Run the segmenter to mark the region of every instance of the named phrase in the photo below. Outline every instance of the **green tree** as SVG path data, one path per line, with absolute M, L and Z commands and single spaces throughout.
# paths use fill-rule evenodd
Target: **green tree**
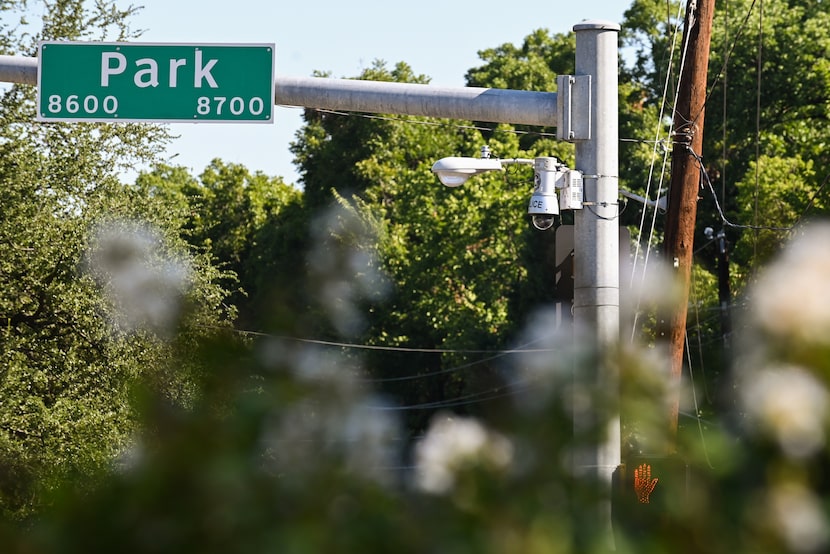
M 774 206 L 760 205 L 764 200 L 772 201 L 774 197 L 760 191 L 761 184 L 774 178 L 764 172 L 773 172 L 795 159 L 821 168 L 827 165 L 828 119 L 830 72 L 827 56 L 830 40 L 824 32 L 830 15 L 824 3 L 807 0 L 774 0 L 763 4 L 747 1 L 717 5 L 713 27 L 704 136 L 704 151 L 699 154 L 712 182 L 711 191 L 705 180 L 698 215 L 701 224 L 697 239 L 703 245 L 702 228 L 720 220 L 716 200 L 734 226 L 726 225 L 730 242 L 755 241 L 756 232 L 743 232 L 740 226 L 787 227 L 799 219 L 777 216 L 810 205 L 810 215 L 822 214 L 827 194 L 820 186 L 825 175 L 798 172 L 802 182 L 780 174 L 779 181 L 793 187 L 789 194 L 775 194 L 775 199 L 791 206 L 782 211 Z M 659 107 L 668 78 L 670 91 L 675 87 L 681 54 L 678 30 L 680 4 L 646 0 L 636 0 L 627 11 L 622 34 L 625 44 L 634 51 L 633 61 L 623 70 L 645 93 L 645 103 Z M 741 254 L 734 260 L 744 268 L 737 274 L 748 275 L 746 268 L 757 262 L 744 254 L 760 249 L 755 245 L 751 247 L 739 246 Z M 712 261 L 701 259 L 701 263 L 712 269 Z M 745 188 L 752 189 L 752 202 L 745 201 L 749 192 Z M 759 250 L 770 252 L 769 243 Z M 782 242 L 786 235 L 779 233 L 777 240 Z M 774 217 L 765 220 L 761 214 Z
M 271 178 L 260 172 L 252 174 L 240 164 L 227 164 L 216 158 L 196 179 L 185 168 L 162 165 L 149 172 L 140 174 L 135 185 L 146 194 L 163 199 L 179 214 L 178 218 L 182 231 L 182 237 L 195 247 L 209 255 L 230 275 L 236 275 L 238 291 L 229 299 L 239 311 L 241 326 L 254 325 L 267 316 L 256 310 L 272 292 L 272 286 L 291 286 L 275 278 L 273 259 L 280 259 L 284 264 L 304 248 L 297 242 L 298 226 L 303 227 L 300 202 L 301 193 L 279 178 Z
M 339 248 L 348 248 L 360 263 L 343 266 L 345 280 L 373 282 L 355 297 L 366 316 L 346 333 L 374 345 L 439 349 L 459 354 L 373 352 L 365 358 L 371 374 L 401 405 L 414 406 L 469 396 L 485 396 L 498 386 L 495 365 L 479 364 L 466 371 L 452 370 L 481 358 L 463 351 L 505 347 L 532 301 L 527 288 L 527 262 L 540 254 L 529 250 L 530 225 L 525 215 L 532 184 L 532 170 L 515 167 L 503 175 L 481 176 L 459 189 L 444 188 L 428 169 L 436 159 L 450 155 L 476 155 L 485 143 L 499 157 L 533 156 L 536 152 L 521 152 L 516 132 L 505 126 L 483 132 L 460 123 L 419 118 L 369 118 L 307 113 L 307 123 L 295 147 L 304 181 L 306 206 L 317 213 L 314 227 L 327 229 L 326 221 L 334 221 L 340 242 L 315 241 L 311 252 L 324 251 L 316 258 L 335 259 Z M 424 82 L 401 63 L 389 72 L 381 61 L 360 78 L 414 82 Z M 433 409 L 412 409 L 410 427 L 422 428 Z M 379 267 L 392 286 L 384 286 L 375 276 Z M 342 210 L 319 209 L 325 198 Z M 342 174 L 331 170 L 347 162 Z M 315 286 L 324 288 L 331 285 L 324 280 Z M 311 293 L 313 298 L 324 299 L 326 295 Z M 330 331 L 337 337 L 337 325 Z
M 703 231 L 707 227 L 724 228 L 731 248 L 732 290 L 738 296 L 759 265 L 765 262 L 787 236 L 783 229 L 825 212 L 827 203 L 826 176 L 813 169 L 827 166 L 828 98 L 830 67 L 827 62 L 828 39 L 823 30 L 830 15 L 825 5 L 807 0 L 760 2 L 717 3 L 712 35 L 703 152 L 698 152 L 703 169 L 696 236 L 697 263 L 714 274 L 716 255 Z M 643 94 L 643 107 L 657 109 L 673 96 L 681 61 L 682 3 L 636 0 L 626 12 L 621 34 L 629 53 L 622 71 L 623 79 Z M 700 296 L 705 303 L 715 306 L 716 294 L 712 288 Z M 621 168 L 621 179 L 627 171 Z
M 231 315 L 220 309 L 224 291 L 216 285 L 218 274 L 203 257 L 193 256 L 172 231 L 177 224 L 165 205 L 136 194 L 136 190 L 119 182 L 118 171 L 135 164 L 154 160 L 169 137 L 166 129 L 153 125 L 35 124 L 34 87 L 15 84 L 0 97 L 0 250 L 0 357 L 0 512 L 3 516 L 26 517 L 42 507 L 44 494 L 70 479 L 83 487 L 94 474 L 110 466 L 135 429 L 136 416 L 130 390 L 142 381 L 169 402 L 187 404 L 199 369 L 183 353 L 193 348 L 205 325 L 216 325 Z M 59 1 L 46 6 L 43 31 L 32 35 L 12 35 L 13 26 L 6 26 L 5 45 L 15 53 L 28 53 L 37 38 L 130 38 L 126 20 L 133 9 L 119 10 L 114 4 Z M 184 320 L 146 301 L 167 293 L 188 313 Z M 25 3 L 7 2 L 2 5 L 4 18 L 28 7 Z M 138 261 L 139 277 L 127 279 L 119 269 Z M 186 330 L 176 342 L 165 339 L 170 328 L 180 325 Z M 167 372 L 177 354 L 182 353 L 181 373 Z M 128 315 L 127 306 L 138 311 Z
M 526 37 L 520 47 L 507 43 L 477 52 L 484 65 L 469 70 L 466 75 L 467 86 L 547 92 L 555 92 L 557 88 L 556 80 L 557 74 L 574 74 L 575 41 L 573 33 L 551 35 L 546 29 L 538 29 Z M 533 149 L 536 142 L 544 140 L 545 144 L 534 147 L 546 155 L 555 156 L 567 163 L 573 163 L 573 146 L 568 143 L 542 138 L 546 136 L 555 136 L 555 128 L 532 128 L 528 126 L 517 126 L 513 129 L 519 132 L 519 143 L 521 148 L 525 150 Z M 487 123 L 478 123 L 479 126 L 494 126 Z
M 525 216 L 527 199 L 532 187 L 532 170 L 513 166 L 505 175 L 480 176 L 455 191 L 440 186 L 428 169 L 435 160 L 448 155 L 476 155 L 484 143 L 500 158 L 554 156 L 573 166 L 573 145 L 552 139 L 553 130 L 475 123 L 475 129 L 463 128 L 463 123 L 408 118 L 365 118 L 358 115 L 347 116 L 307 111 L 307 123 L 294 146 L 303 180 L 304 200 L 308 209 L 319 211 L 333 200 L 331 191 L 344 203 L 351 203 L 359 219 L 367 223 L 377 237 L 377 245 L 361 247 L 376 259 L 393 284 L 391 292 L 370 305 L 365 337 L 369 343 L 391 346 L 412 346 L 451 350 L 479 350 L 506 347 L 517 328 L 543 303 L 551 301 L 554 276 L 553 233 L 543 234 L 531 230 Z M 438 399 L 477 398 L 499 389 L 496 366 L 485 363 L 465 371 L 452 371 L 477 359 L 473 354 L 411 354 L 402 363 L 400 354 L 371 354 L 373 373 L 403 404 L 419 406 Z M 521 47 L 506 44 L 479 52 L 485 64 L 466 73 L 469 86 L 555 91 L 557 73 L 573 73 L 574 35 L 552 35 L 540 29 L 527 37 Z M 649 151 L 644 124 L 657 122 L 656 109 L 643 103 L 643 93 L 625 82 L 621 88 L 624 128 L 641 141 L 625 141 L 626 182 L 634 191 L 644 191 Z M 426 77 L 413 75 L 404 63 L 389 71 L 379 62 L 360 78 L 425 83 Z M 427 409 L 410 419 L 424 423 L 431 410 Z M 635 211 L 625 214 L 634 222 Z M 373 242 L 371 237 L 353 244 Z
M 735 182 L 744 178 L 752 161 L 756 161 L 756 144 L 763 156 L 800 157 L 824 167 L 830 160 L 826 147 L 830 131 L 827 127 L 830 69 L 827 53 L 830 49 L 830 39 L 824 31 L 830 22 L 830 11 L 822 3 L 808 0 L 785 1 L 777 0 L 763 4 L 763 28 L 759 28 L 760 7 L 751 8 L 751 2 L 731 3 L 728 11 L 723 12 L 713 32 L 711 97 L 706 105 L 722 107 L 726 98 L 725 118 L 717 111 L 707 116 L 708 154 L 728 182 Z
M 732 222 L 763 227 L 787 227 L 798 222 L 801 216 L 825 215 L 828 191 L 820 186 L 828 174 L 808 169 L 826 167 L 830 161 L 826 146 L 830 138 L 827 121 L 830 116 L 830 39 L 824 31 L 830 23 L 830 12 L 825 4 L 808 0 L 774 1 L 754 6 L 749 2 L 730 3 L 728 10 L 723 10 L 713 32 L 710 96 L 706 106 L 719 107 L 707 113 L 705 160 L 720 200 Z M 743 280 L 784 241 L 787 234 L 767 231 L 742 231 L 735 229 L 729 234 L 737 249 L 736 262 L 744 268 L 739 274 Z M 793 173 L 776 173 L 787 167 L 793 169 Z M 764 192 L 766 186 L 774 186 L 775 193 Z
M 734 259 L 744 267 L 766 264 L 782 247 L 782 231 L 801 223 L 804 216 L 809 211 L 814 213 L 826 211 L 826 196 L 816 197 L 816 174 L 812 160 L 807 161 L 797 158 L 761 156 L 757 161 L 752 161 L 743 180 L 737 184 L 738 193 L 736 204 L 741 213 L 746 214 L 761 222 L 769 222 L 771 228 L 747 232 L 752 235 L 751 240 L 742 240 L 736 247 Z
M 314 212 L 327 208 L 332 200 L 331 190 L 335 189 L 344 194 L 359 193 L 372 183 L 364 181 L 356 171 L 356 164 L 386 140 L 386 133 L 393 123 L 375 120 L 371 123 L 360 117 L 347 117 L 337 114 L 314 110 L 306 110 L 303 117 L 307 124 L 298 133 L 297 141 L 291 147 L 300 175 L 300 180 L 304 193 L 304 204 Z M 376 61 L 372 67 L 364 71 L 360 78 L 371 80 L 422 83 L 428 82 L 428 77 L 421 75 L 415 75 L 405 63 L 398 64 L 392 71 L 386 70 L 384 62 Z

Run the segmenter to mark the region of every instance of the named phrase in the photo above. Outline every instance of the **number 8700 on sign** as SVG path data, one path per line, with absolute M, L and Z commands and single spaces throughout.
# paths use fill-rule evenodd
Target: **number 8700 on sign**
M 237 116 L 247 113 L 254 116 L 262 114 L 265 108 L 265 103 L 263 99 L 259 97 L 255 97 L 251 98 L 247 101 L 241 97 L 235 97 L 229 98 L 220 96 L 210 97 L 203 96 L 198 98 L 197 103 L 197 113 L 202 116 L 211 115 L 219 116 L 224 115 L 223 110 L 227 109 L 232 115 Z

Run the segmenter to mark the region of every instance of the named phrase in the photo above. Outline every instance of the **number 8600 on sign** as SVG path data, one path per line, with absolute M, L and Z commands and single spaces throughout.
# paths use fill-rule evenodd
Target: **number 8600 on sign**
M 100 109 L 103 113 L 111 115 L 116 113 L 118 108 L 118 101 L 116 97 L 111 95 L 105 97 L 101 100 L 97 97 L 93 95 L 89 95 L 82 99 L 77 95 L 68 95 L 65 100 L 59 95 L 49 95 L 47 108 L 50 113 L 60 113 L 64 111 L 70 114 L 75 114 L 81 112 L 85 114 L 97 114 Z

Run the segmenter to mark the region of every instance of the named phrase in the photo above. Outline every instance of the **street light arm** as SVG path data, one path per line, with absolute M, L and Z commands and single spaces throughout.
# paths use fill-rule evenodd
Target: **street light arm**
M 501 164 L 515 164 L 532 165 L 535 163 L 535 159 L 518 158 L 510 158 L 506 159 L 500 159 Z
M 478 158 L 464 157 L 445 157 L 435 162 L 431 169 L 445 186 L 454 187 L 464 184 L 471 176 L 490 171 L 504 171 L 504 165 L 515 164 L 533 165 L 536 160 L 523 158 L 501 159 L 489 157 L 489 150 L 483 147 L 482 152 L 482 157 Z
M 667 207 L 667 201 L 666 196 L 659 197 L 656 201 L 648 199 L 642 196 L 624 189 L 620 188 L 618 190 L 619 194 L 625 197 L 639 202 L 649 207 L 656 208 L 662 212 L 665 212 Z

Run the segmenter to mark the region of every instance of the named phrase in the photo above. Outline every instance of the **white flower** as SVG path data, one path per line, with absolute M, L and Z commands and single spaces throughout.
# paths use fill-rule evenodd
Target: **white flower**
M 772 335 L 787 340 L 805 341 L 814 344 L 830 344 L 830 287 L 827 280 L 830 275 L 830 254 L 827 249 L 830 239 L 830 224 L 823 223 L 810 226 L 784 250 L 776 262 L 769 267 L 759 280 L 754 290 L 753 303 L 754 315 L 761 328 Z
M 345 459 L 346 467 L 351 473 L 365 477 L 382 484 L 392 485 L 394 478 L 394 471 L 399 462 L 399 438 L 401 431 L 399 422 L 387 406 L 374 399 L 368 399 L 370 402 L 354 403 L 339 422 L 338 429 L 338 436 L 345 441 Z
M 366 327 L 366 320 L 361 303 L 366 299 L 375 300 L 384 296 L 390 289 L 390 282 L 381 270 L 379 262 L 371 245 L 377 242 L 374 230 L 351 208 L 338 204 L 329 209 L 314 221 L 312 228 L 314 241 L 308 257 L 310 279 L 320 304 L 339 333 L 344 336 L 354 336 Z
M 390 485 L 394 482 L 396 469 L 400 462 L 400 427 L 398 417 L 376 398 L 368 397 L 355 401 L 322 396 L 318 397 L 307 397 L 275 413 L 264 428 L 261 440 L 264 462 L 279 472 L 301 473 L 330 465 L 340 467 L 353 475 L 385 485 Z
M 427 493 L 442 494 L 449 492 L 454 487 L 457 473 L 465 468 L 482 466 L 498 470 L 506 469 L 510 465 L 513 455 L 513 446 L 507 438 L 486 428 L 478 421 L 472 418 L 459 417 L 446 414 L 438 414 L 433 418 L 426 436 L 416 444 L 416 486 Z
M 580 340 L 583 336 L 579 329 L 575 329 L 562 322 L 563 316 L 554 308 L 543 308 L 533 313 L 528 324 L 523 330 L 519 343 L 514 346 L 518 354 L 515 358 L 514 369 L 505 374 L 515 392 L 514 399 L 518 408 L 524 411 L 532 412 L 544 409 L 550 401 L 564 394 L 573 387 L 573 368 L 591 354 L 589 341 Z
M 664 260 L 659 259 L 645 260 L 638 259 L 636 263 L 628 267 L 621 268 L 621 285 L 626 287 L 625 292 L 620 297 L 620 303 L 622 312 L 638 318 L 645 312 L 653 310 L 671 308 L 682 298 L 682 291 L 674 269 Z
M 800 485 L 789 483 L 782 486 L 776 486 L 769 494 L 767 501 L 767 516 L 771 521 L 772 525 L 778 532 L 793 552 L 815 552 L 824 551 L 830 541 L 830 529 L 824 513 L 821 501 L 813 493 Z
M 793 458 L 804 458 L 814 453 L 825 445 L 824 427 L 830 406 L 830 396 L 824 385 L 811 374 L 794 365 L 770 369 L 766 368 L 746 375 L 746 381 L 740 388 L 741 402 L 751 422 L 773 436 L 787 455 Z
M 163 248 L 163 237 L 156 231 L 140 223 L 127 221 L 103 225 L 94 230 L 87 254 L 88 271 L 102 287 L 112 310 L 111 315 L 113 326 L 121 331 L 129 333 L 141 329 L 147 329 L 157 332 L 166 332 L 171 328 L 179 312 L 180 301 L 190 282 L 190 266 L 186 261 L 172 257 Z

